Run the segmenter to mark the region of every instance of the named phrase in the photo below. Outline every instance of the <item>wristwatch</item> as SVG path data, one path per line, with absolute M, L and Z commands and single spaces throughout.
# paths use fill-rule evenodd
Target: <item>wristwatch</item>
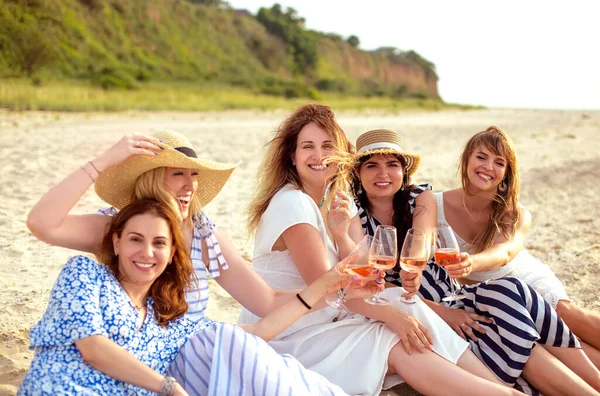
M 174 390 L 174 386 L 177 380 L 173 377 L 164 376 L 159 394 L 161 396 L 170 396 L 172 395 Z

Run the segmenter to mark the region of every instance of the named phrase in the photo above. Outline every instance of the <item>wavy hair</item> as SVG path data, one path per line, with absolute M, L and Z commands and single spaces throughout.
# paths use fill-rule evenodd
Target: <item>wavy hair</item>
M 152 284 L 149 290 L 149 296 L 153 299 L 155 318 L 160 326 L 167 326 L 169 321 L 179 318 L 187 312 L 188 308 L 184 292 L 192 287 L 192 278 L 196 281 L 190 257 L 186 250 L 185 236 L 183 235 L 177 215 L 171 208 L 154 199 L 140 199 L 134 201 L 121 210 L 113 217 L 108 230 L 104 237 L 100 253 L 97 255 L 98 261 L 108 266 L 120 282 L 123 276 L 119 271 L 119 257 L 115 255 L 113 243 L 113 234 L 120 238 L 129 220 L 135 216 L 148 214 L 165 220 L 169 228 L 172 241 L 171 247 L 173 255 L 172 261 Z
M 298 189 L 303 189 L 297 170 L 292 163 L 292 155 L 296 149 L 298 136 L 303 127 L 310 123 L 314 123 L 324 130 L 331 138 L 335 147 L 334 155 L 341 155 L 353 152 L 354 148 L 337 122 L 332 109 L 328 106 L 317 104 L 309 104 L 299 108 L 286 118 L 276 131 L 275 135 L 266 145 L 267 151 L 258 173 L 258 184 L 248 210 L 248 229 L 251 235 L 256 231 L 261 217 L 266 210 L 271 200 L 276 193 L 287 184 L 291 184 Z M 347 187 L 345 180 L 335 175 L 328 181 L 330 188 L 324 204 L 320 210 L 326 219 L 327 209 L 338 189 L 346 191 Z
M 474 195 L 469 191 L 470 183 L 468 176 L 468 163 L 473 152 L 480 146 L 484 146 L 495 154 L 506 158 L 506 172 L 502 182 L 507 184 L 506 191 L 497 191 L 492 197 L 492 209 L 488 224 L 474 239 L 468 242 L 473 246 L 474 253 L 480 252 L 493 245 L 497 231 L 508 239 L 512 239 L 516 231 L 516 225 L 519 219 L 518 198 L 520 183 L 517 158 L 513 142 L 507 134 L 496 126 L 490 126 L 485 130 L 477 133 L 469 139 L 460 157 L 459 164 L 459 172 L 463 190 L 466 195 Z
M 162 203 L 170 208 L 182 224 L 187 223 L 191 225 L 194 217 L 198 216 L 202 208 L 198 195 L 194 193 L 190 201 L 189 216 L 185 220 L 181 218 L 181 213 L 179 209 L 179 205 L 175 197 L 165 188 L 164 183 L 166 167 L 159 167 L 146 172 L 139 176 L 135 183 L 132 201 L 140 199 L 153 199 Z

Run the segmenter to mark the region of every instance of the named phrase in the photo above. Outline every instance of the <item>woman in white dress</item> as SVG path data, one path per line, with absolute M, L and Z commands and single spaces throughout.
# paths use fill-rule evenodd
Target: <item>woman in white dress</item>
M 463 261 L 455 267 L 463 267 L 464 284 L 471 284 L 508 276 L 516 277 L 526 282 L 550 304 L 573 332 L 582 342 L 583 349 L 596 366 L 600 368 L 600 314 L 581 308 L 570 300 L 563 285 L 550 268 L 535 258 L 524 249 L 524 239 L 531 225 L 531 214 L 518 200 L 520 182 L 516 152 L 509 136 L 497 127 L 492 126 L 468 139 L 459 163 L 462 187 L 437 194 L 439 215 L 438 223 L 451 225 L 461 247 Z M 451 275 L 459 275 L 452 272 L 453 267 L 448 267 Z
M 519 393 L 514 390 L 500 385 L 498 380 L 474 355 L 463 340 L 423 303 L 405 305 L 396 301 L 403 291 L 399 289 L 388 289 L 381 294 L 393 302 L 387 306 L 372 306 L 358 300 L 347 302 L 350 314 L 343 314 L 331 307 L 306 315 L 269 343 L 276 351 L 293 355 L 305 366 L 321 374 L 350 394 L 376 394 L 381 390 L 405 380 L 419 392 L 430 395 L 465 394 L 498 394 Z M 348 196 L 340 192 L 344 182 L 335 177 L 335 165 L 323 162 L 329 155 L 348 153 L 352 148 L 329 107 L 320 105 L 307 105 L 300 108 L 284 121 L 270 144 L 259 174 L 259 185 L 250 209 L 250 230 L 257 232 L 253 260 L 254 268 L 272 288 L 294 289 L 310 283 L 324 272 L 341 257 L 345 257 L 363 233 L 359 220 Z M 240 323 L 255 322 L 258 317 L 243 309 Z

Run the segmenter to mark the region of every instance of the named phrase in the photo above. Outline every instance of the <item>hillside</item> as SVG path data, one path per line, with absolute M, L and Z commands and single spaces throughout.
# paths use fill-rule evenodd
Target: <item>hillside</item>
M 318 97 L 319 93 L 327 91 L 356 96 L 379 96 L 429 98 L 439 99 L 435 66 L 412 51 L 402 52 L 390 47 L 371 52 L 359 50 L 356 44 L 332 34 L 304 30 L 303 21 L 293 10 L 284 11 L 277 6 L 262 10 L 257 17 L 243 11 L 179 0 L 136 1 L 132 0 L 0 0 L 0 78 L 29 78 L 38 83 L 54 79 L 87 81 L 104 88 L 135 88 L 149 81 L 209 83 L 247 88 L 259 93 L 289 97 Z

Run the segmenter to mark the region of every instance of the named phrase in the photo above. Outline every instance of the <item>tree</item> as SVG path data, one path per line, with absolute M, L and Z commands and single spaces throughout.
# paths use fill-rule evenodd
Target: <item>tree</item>
M 360 45 L 360 41 L 358 37 L 354 35 L 352 35 L 348 37 L 347 42 L 349 45 L 355 48 L 356 48 Z

